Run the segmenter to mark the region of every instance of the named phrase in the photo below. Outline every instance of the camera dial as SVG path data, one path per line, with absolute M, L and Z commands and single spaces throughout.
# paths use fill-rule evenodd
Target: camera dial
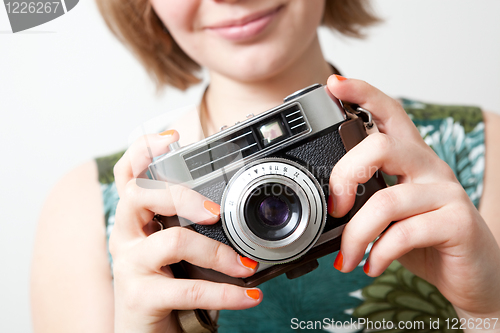
M 265 158 L 251 163 L 238 171 L 230 180 L 223 195 L 221 205 L 221 215 L 223 228 L 231 244 L 242 254 L 259 262 L 273 264 L 284 263 L 298 258 L 304 254 L 315 244 L 322 232 L 326 219 L 326 202 L 319 184 L 313 175 L 305 168 L 294 162 L 279 158 Z
M 322 87 L 322 85 L 320 84 L 315 84 L 308 87 L 307 87 L 295 92 L 288 96 L 284 98 L 284 103 L 290 102 L 291 101 L 312 91 Z

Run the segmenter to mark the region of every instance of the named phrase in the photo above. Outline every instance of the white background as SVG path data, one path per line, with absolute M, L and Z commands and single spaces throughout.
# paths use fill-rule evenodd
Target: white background
M 38 215 L 48 191 L 63 174 L 85 161 L 127 147 L 130 132 L 147 119 L 183 106 L 199 95 L 201 86 L 184 93 L 170 89 L 166 94 L 156 96 L 154 87 L 136 60 L 109 33 L 99 15 L 93 1 L 81 1 L 72 11 L 54 21 L 22 33 L 12 35 L 5 10 L 0 7 L 0 151 L 3 180 L 0 189 L 0 332 L 30 332 L 29 277 L 32 246 Z M 430 102 L 478 105 L 490 111 L 500 111 L 500 0 L 376 0 L 374 4 L 379 14 L 386 19 L 385 24 L 371 30 L 369 40 L 358 41 L 339 38 L 326 31 L 320 31 L 326 56 L 347 76 L 364 79 L 393 96 L 403 96 Z

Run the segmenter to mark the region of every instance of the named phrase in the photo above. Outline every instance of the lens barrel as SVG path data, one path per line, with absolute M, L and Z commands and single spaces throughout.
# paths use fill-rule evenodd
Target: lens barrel
M 244 206 L 244 211 L 245 221 L 248 227 L 256 236 L 269 241 L 275 241 L 284 239 L 292 234 L 297 228 L 301 219 L 302 212 L 300 200 L 294 190 L 287 186 L 279 183 L 267 183 L 256 187 L 248 197 Z
M 284 263 L 298 258 L 307 252 L 318 241 L 326 222 L 326 202 L 320 186 L 315 177 L 305 168 L 295 162 L 280 158 L 266 158 L 250 163 L 235 173 L 225 188 L 221 203 L 221 216 L 223 229 L 231 245 L 237 249 L 240 254 L 263 263 L 274 264 Z

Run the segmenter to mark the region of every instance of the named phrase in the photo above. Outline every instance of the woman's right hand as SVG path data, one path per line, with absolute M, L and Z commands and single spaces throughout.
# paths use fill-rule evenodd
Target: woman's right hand
M 232 285 L 198 280 L 175 279 L 168 265 L 184 260 L 197 266 L 213 269 L 233 277 L 247 277 L 254 273 L 256 263 L 246 258 L 242 258 L 230 247 L 217 241 L 182 227 L 174 227 L 155 232 L 151 222 L 155 214 L 166 216 L 178 215 L 200 224 L 212 224 L 218 221 L 220 207 L 196 192 L 179 185 L 139 178 L 152 160 L 150 155 L 157 156 L 168 152 L 168 145 L 178 140 L 179 136 L 176 131 L 167 131 L 160 134 L 147 135 L 138 139 L 126 152 L 114 167 L 115 181 L 120 199 L 117 207 L 114 227 L 110 237 L 109 245 L 114 264 L 115 332 L 181 332 L 180 328 L 171 310 L 205 309 L 210 310 L 231 309 L 235 310 L 248 308 L 258 305 L 263 298 L 259 289 L 248 289 Z

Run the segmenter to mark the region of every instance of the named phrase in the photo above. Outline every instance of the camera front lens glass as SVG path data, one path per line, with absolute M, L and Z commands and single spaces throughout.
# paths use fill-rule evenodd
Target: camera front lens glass
M 260 205 L 258 212 L 258 217 L 265 223 L 271 226 L 278 226 L 286 222 L 288 219 L 290 211 L 286 202 L 282 201 L 279 197 L 272 196 L 264 199 Z
M 245 222 L 252 233 L 263 240 L 274 241 L 284 239 L 292 234 L 298 226 L 301 220 L 302 210 L 299 197 L 293 189 L 283 184 L 277 183 L 266 183 L 258 186 L 252 190 L 245 203 L 244 208 L 244 212 Z

